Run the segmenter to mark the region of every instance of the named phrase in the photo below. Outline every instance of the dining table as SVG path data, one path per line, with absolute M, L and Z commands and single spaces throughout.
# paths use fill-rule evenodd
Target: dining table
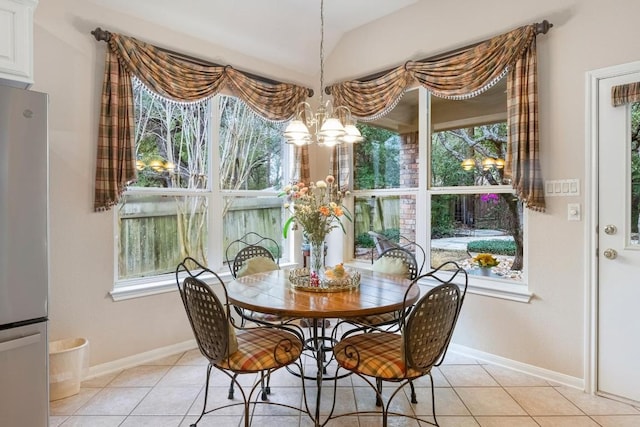
M 331 350 L 332 342 L 324 333 L 326 319 L 350 319 L 397 311 L 410 306 L 417 301 L 420 295 L 420 287 L 409 279 L 395 275 L 376 272 L 369 269 L 348 267 L 349 274 L 357 274 L 359 278 L 358 285 L 345 290 L 309 288 L 297 286 L 298 282 L 291 280 L 292 269 L 282 269 L 248 275 L 234 279 L 227 286 L 227 290 L 229 303 L 244 309 L 269 314 L 288 319 L 304 319 L 311 322 L 310 328 L 312 335 L 306 343 L 317 361 L 317 370 L 315 378 L 317 391 L 314 420 L 316 426 L 320 426 L 320 400 L 322 383 L 326 378 L 325 354 Z

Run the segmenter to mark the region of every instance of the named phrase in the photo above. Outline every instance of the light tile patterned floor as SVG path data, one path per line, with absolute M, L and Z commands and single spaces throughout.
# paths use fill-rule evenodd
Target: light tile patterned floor
M 544 380 L 500 367 L 481 363 L 449 352 L 444 364 L 432 372 L 436 388 L 436 407 L 441 427 L 598 427 L 625 427 L 640 426 L 640 409 L 608 399 L 592 396 L 571 388 L 553 385 Z M 196 349 L 107 376 L 85 381 L 78 395 L 52 402 L 50 406 L 50 427 L 76 427 L 184 427 L 195 421 L 201 410 L 207 362 Z M 359 377 L 351 376 L 340 380 L 337 385 L 336 413 L 358 410 L 375 410 L 374 394 Z M 269 427 L 314 426 L 308 416 L 278 406 L 258 405 L 253 413 L 252 426 Z M 283 369 L 273 374 L 270 400 L 298 406 L 303 402 L 299 379 Z M 413 406 L 403 392 L 393 406 L 399 412 L 424 415 L 428 420 L 431 408 L 428 378 L 416 381 L 419 403 Z M 242 426 L 242 407 L 226 409 L 204 417 L 199 427 Z M 227 403 L 228 378 L 215 373 L 209 395 L 210 407 Z M 380 416 L 345 417 L 330 421 L 327 426 L 372 427 L 381 425 Z M 324 383 L 321 413 L 326 414 L 333 394 L 333 383 Z M 425 425 L 410 419 L 395 417 L 388 425 L 397 427 Z M 314 383 L 307 381 L 307 394 L 315 395 Z M 312 359 L 305 360 L 305 369 L 313 371 Z M 243 377 L 241 383 L 248 385 L 256 376 Z

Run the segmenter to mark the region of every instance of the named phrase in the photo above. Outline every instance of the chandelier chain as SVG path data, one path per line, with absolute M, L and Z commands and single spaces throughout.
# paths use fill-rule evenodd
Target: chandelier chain
M 323 89 L 324 87 L 324 0 L 321 0 L 321 11 L 320 18 L 321 28 L 320 51 L 320 89 L 319 87 L 320 93 L 320 103 L 322 106 L 324 99 Z
M 308 102 L 302 102 L 298 104 L 296 118 L 290 122 L 284 133 L 287 143 L 299 145 L 306 145 L 311 143 L 314 136 L 318 144 L 332 147 L 337 144 L 361 142 L 363 138 L 360 132 L 356 127 L 349 108 L 345 106 L 339 106 L 334 109 L 331 100 L 324 102 L 324 0 L 320 0 L 320 89 L 320 104 L 314 114 Z M 343 116 L 341 120 L 339 110 Z M 314 130 L 312 135 L 310 127 Z

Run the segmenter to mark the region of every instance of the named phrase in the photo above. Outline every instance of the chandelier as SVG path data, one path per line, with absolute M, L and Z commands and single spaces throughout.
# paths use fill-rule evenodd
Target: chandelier
M 316 142 L 320 145 L 332 147 L 338 144 L 359 142 L 364 139 L 357 127 L 349 109 L 344 106 L 333 107 L 331 100 L 324 101 L 324 0 L 320 0 L 320 9 L 321 36 L 320 41 L 320 104 L 315 114 L 307 102 L 302 102 L 297 106 L 295 119 L 291 121 L 285 130 L 284 135 L 287 143 L 301 146 L 313 143 L 314 134 Z

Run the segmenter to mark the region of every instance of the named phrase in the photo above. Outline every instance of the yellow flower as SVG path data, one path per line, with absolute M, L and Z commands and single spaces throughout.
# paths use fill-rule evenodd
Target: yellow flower
M 473 262 L 477 264 L 478 264 L 478 266 L 482 268 L 486 268 L 493 267 L 499 265 L 499 261 L 492 255 L 488 253 L 480 253 L 473 258 Z

